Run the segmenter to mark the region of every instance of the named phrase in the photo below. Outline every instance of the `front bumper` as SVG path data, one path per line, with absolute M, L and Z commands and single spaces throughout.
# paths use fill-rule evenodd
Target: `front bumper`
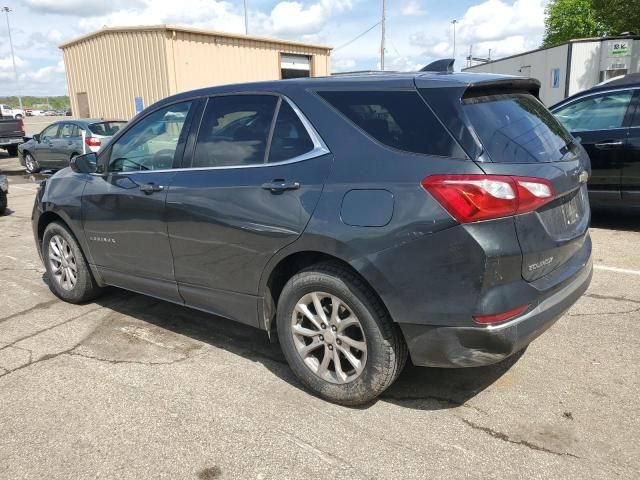
M 580 297 L 587 289 L 591 281 L 593 269 L 591 259 L 573 279 L 561 289 L 543 300 L 534 308 L 516 319 L 499 325 L 483 327 L 434 326 L 410 324 L 400 324 L 414 365 L 421 366 L 456 368 L 489 365 L 500 361 L 521 350 L 552 326 Z

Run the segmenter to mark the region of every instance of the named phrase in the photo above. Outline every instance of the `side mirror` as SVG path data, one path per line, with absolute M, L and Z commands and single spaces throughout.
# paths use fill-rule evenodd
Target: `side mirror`
M 40 134 L 38 133 L 36 134 L 34 134 L 32 138 L 37 142 L 40 143 L 41 139 Z
M 97 154 L 93 152 L 85 154 L 74 157 L 70 160 L 70 167 L 74 172 L 88 174 L 95 173 L 97 169 Z

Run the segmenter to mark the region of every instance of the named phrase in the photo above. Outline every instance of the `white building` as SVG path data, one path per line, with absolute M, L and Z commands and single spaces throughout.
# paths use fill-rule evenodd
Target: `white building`
M 627 35 L 618 37 L 609 37 L 573 40 L 553 47 L 543 48 L 469 67 L 463 71 L 517 75 L 536 78 L 541 82 L 540 97 L 545 104 L 550 106 L 577 92 L 590 88 L 603 81 L 623 74 L 640 72 L 640 36 Z

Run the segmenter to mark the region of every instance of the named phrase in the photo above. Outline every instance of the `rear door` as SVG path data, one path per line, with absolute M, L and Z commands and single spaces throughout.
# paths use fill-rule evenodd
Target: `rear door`
M 619 202 L 621 198 L 620 188 L 623 168 L 627 147 L 627 138 L 629 133 L 628 124 L 633 91 L 627 89 L 587 95 L 555 109 L 554 113 L 560 121 L 574 136 L 579 137 L 591 160 L 592 174 L 589 184 L 589 194 L 594 204 L 603 203 Z
M 621 193 L 623 202 L 632 205 L 640 205 L 640 89 L 635 89 L 633 103 L 634 107 L 634 113 L 629 128 L 627 147 L 624 158 L 624 164 L 621 183 Z
M 82 154 L 82 138 L 78 126 L 72 123 L 62 123 L 60 130 L 59 137 L 53 141 L 53 158 L 59 168 L 67 167 L 72 154 Z
M 282 97 L 270 94 L 225 95 L 209 98 L 200 126 L 193 138 L 194 145 L 189 154 L 189 162 L 174 177 L 167 199 L 169 236 L 174 259 L 175 276 L 186 304 L 257 326 L 257 299 L 259 280 L 267 262 L 277 251 L 296 240 L 304 229 L 318 201 L 333 158 L 309 123 L 295 107 Z
M 470 90 L 463 98 L 463 112 L 482 144 L 486 158 L 479 166 L 488 174 L 541 178 L 549 181 L 553 189 L 555 200 L 533 212 L 514 217 L 517 235 L 523 253 L 522 276 L 526 281 L 534 281 L 561 266 L 574 256 L 581 248 L 586 239 L 590 215 L 586 183 L 589 170 L 589 160 L 584 151 L 539 100 L 526 91 L 498 91 Z

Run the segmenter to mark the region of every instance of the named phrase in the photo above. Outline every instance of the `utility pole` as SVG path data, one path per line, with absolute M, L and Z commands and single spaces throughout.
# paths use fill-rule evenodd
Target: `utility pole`
M 380 61 L 381 71 L 385 71 L 385 46 L 386 24 L 386 0 L 382 0 L 382 8 L 381 31 L 381 38 Z
M 248 22 L 248 17 L 247 4 L 246 0 L 244 0 L 244 13 L 245 31 L 245 35 L 248 35 L 249 31 Z
M 453 26 L 453 57 L 455 60 L 456 54 L 456 24 L 458 23 L 457 19 L 455 19 L 451 21 L 451 22 Z
M 19 93 L 19 80 L 16 65 L 15 57 L 12 40 L 10 27 L 9 16 L 10 8 L 4 5 L 0 11 L 5 11 L 10 48 L 12 59 L 14 74 L 16 83 L 16 87 L 18 95 L 19 106 L 21 110 L 23 110 L 23 106 L 21 97 Z

